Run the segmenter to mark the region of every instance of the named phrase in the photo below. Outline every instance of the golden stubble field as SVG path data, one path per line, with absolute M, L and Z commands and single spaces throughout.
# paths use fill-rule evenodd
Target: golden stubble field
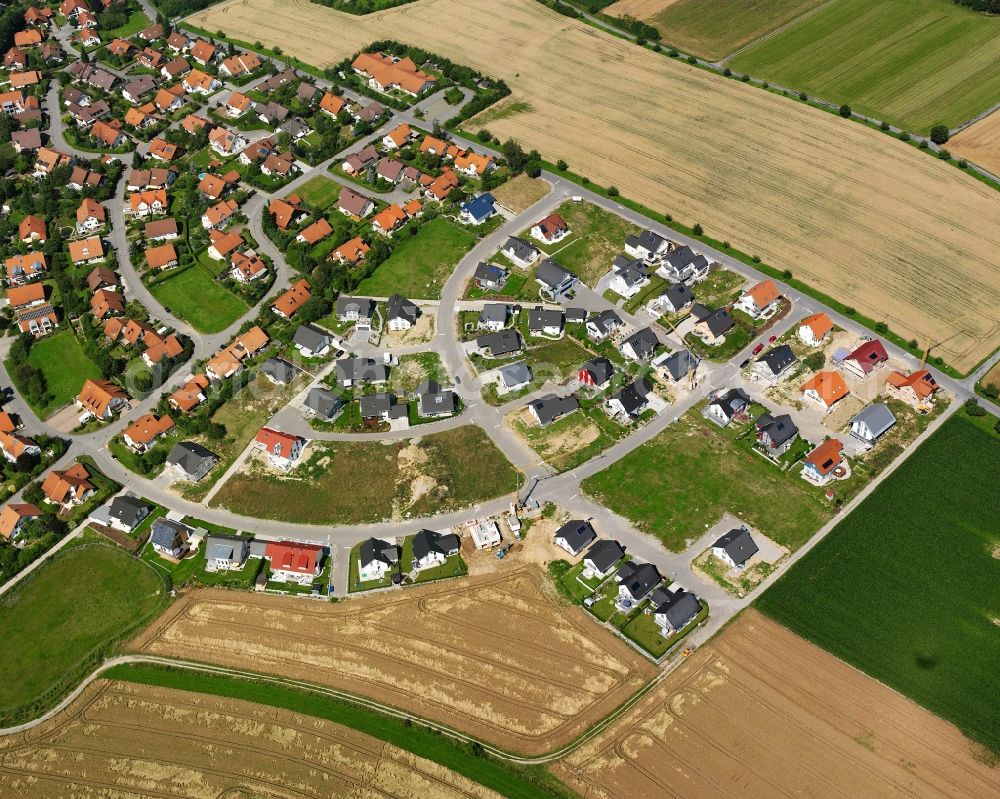
M 443 723 L 508 750 L 529 754 L 545 753 L 567 742 L 615 709 L 655 675 L 654 665 L 599 627 L 582 608 L 559 603 L 541 570 L 527 567 L 357 599 L 335 605 L 221 591 L 195 591 L 179 600 L 165 616 L 132 644 L 140 651 L 291 677 L 346 690 Z
M 88 687 L 78 700 L 54 719 L 26 733 L 0 739 L 0 796 L 24 799 L 131 799 L 137 797 L 182 797 L 186 799 L 297 799 L 304 797 L 441 797 L 445 799 L 499 799 L 499 795 L 448 769 L 386 743 L 328 721 L 262 705 L 158 687 L 102 680 Z
M 426 48 L 505 80 L 512 88 L 507 115 L 488 109 L 492 133 L 512 137 L 604 185 L 617 185 L 625 195 L 688 223 L 701 222 L 708 233 L 785 270 L 908 337 L 939 343 L 935 353 L 965 371 L 1000 344 L 1000 276 L 996 254 L 1000 246 L 1000 193 L 885 135 L 793 101 L 716 76 L 640 48 L 558 14 L 531 0 L 424 0 L 366 16 L 351 16 L 302 0 L 230 0 L 191 17 L 192 24 L 251 42 L 259 40 L 320 67 L 336 63 L 377 39 L 391 38 Z
M 1000 174 L 1000 112 L 994 112 L 964 129 L 951 138 L 945 146 L 955 155 L 977 164 L 995 174 Z
M 595 799 L 623 799 L 646 796 L 716 799 L 720 796 L 784 797 L 793 796 L 865 797 L 871 799 L 994 797 L 1000 795 L 1000 767 L 986 765 L 958 729 L 751 609 L 747 611 L 718 637 L 692 655 L 611 728 L 559 762 L 553 771 L 583 796 Z

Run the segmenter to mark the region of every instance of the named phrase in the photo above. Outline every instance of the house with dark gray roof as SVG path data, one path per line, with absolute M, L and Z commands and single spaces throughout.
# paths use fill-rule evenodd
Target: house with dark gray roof
M 726 309 L 712 309 L 699 303 L 691 304 L 691 314 L 696 321 L 692 331 L 707 344 L 715 346 L 723 343 L 725 334 L 734 327 L 735 322 Z
M 375 538 L 369 538 L 360 545 L 358 552 L 358 579 L 362 582 L 377 580 L 382 580 L 385 576 L 399 560 L 401 555 L 401 550 L 398 545 Z
M 212 572 L 223 571 L 232 571 L 241 569 L 251 554 L 251 539 L 246 536 L 229 535 L 213 533 L 207 536 L 205 541 L 206 571 Z
M 730 530 L 716 540 L 712 546 L 712 554 L 732 569 L 742 569 L 748 560 L 754 556 L 760 550 L 746 527 L 741 527 Z
M 344 400 L 333 392 L 318 386 L 311 388 L 303 403 L 307 415 L 317 418 L 323 421 L 331 421 L 339 414 L 344 405 Z
M 756 421 L 756 438 L 758 446 L 767 454 L 772 457 L 776 457 L 787 451 L 798 436 L 798 429 L 788 414 L 783 414 L 773 417 L 769 414 L 764 414 Z
M 503 287 L 508 277 L 508 271 L 502 267 L 488 262 L 480 262 L 477 266 L 474 275 L 474 280 L 479 288 L 487 290 L 495 290 Z
M 188 544 L 193 532 L 193 528 L 178 522 L 164 518 L 159 518 L 153 521 L 150 534 L 150 542 L 157 553 L 168 558 L 180 559 L 188 552 Z
M 375 309 L 375 302 L 369 298 L 341 296 L 336 299 L 336 311 L 339 322 L 355 322 L 358 329 L 370 329 L 370 322 Z
M 659 316 L 665 313 L 676 313 L 691 305 L 693 300 L 693 296 L 688 285 L 682 282 L 678 282 L 669 285 L 656 297 L 648 303 L 647 307 L 651 314 Z
M 548 309 L 541 307 L 536 307 L 529 310 L 528 321 L 528 332 L 533 335 L 542 335 L 552 337 L 558 336 L 563 332 L 564 316 L 562 309 Z
M 617 541 L 605 539 L 593 544 L 583 559 L 584 566 L 592 575 L 603 577 L 609 575 L 614 568 L 625 555 L 624 549 Z
M 509 328 L 485 334 L 476 339 L 476 346 L 482 356 L 493 358 L 504 357 L 519 353 L 522 348 L 521 336 L 516 331 Z
M 578 371 L 578 380 L 581 384 L 600 389 L 606 386 L 611 379 L 614 373 L 614 366 L 606 357 L 595 357 L 582 365 Z
M 622 344 L 620 349 L 624 356 L 636 362 L 648 361 L 653 357 L 660 343 L 654 331 L 648 327 L 637 331 L 627 338 Z
M 590 317 L 586 322 L 586 329 L 588 338 L 598 343 L 604 340 L 624 324 L 621 319 L 613 310 L 607 309 Z
M 384 384 L 388 379 L 388 367 L 383 363 L 370 358 L 357 357 L 349 358 L 338 359 L 335 364 L 336 378 L 338 385 L 347 388 L 352 387 L 357 383 Z
M 724 427 L 729 425 L 733 419 L 747 411 L 750 405 L 750 396 L 740 388 L 734 388 L 718 394 L 712 399 L 707 407 L 707 417 Z
M 277 385 L 287 385 L 292 382 L 299 370 L 293 365 L 284 359 L 273 357 L 269 357 L 261 366 L 260 371 L 273 383 Z
M 698 364 L 698 358 L 686 349 L 681 349 L 669 354 L 664 354 L 654 359 L 650 364 L 656 371 L 657 376 L 668 382 L 675 383 L 686 379 Z
M 417 387 L 418 403 L 418 412 L 421 417 L 428 418 L 448 417 L 454 414 L 456 409 L 454 392 L 449 389 L 444 389 L 436 382 L 432 380 L 425 380 Z
M 202 479 L 214 466 L 218 461 L 218 456 L 207 448 L 195 442 L 184 441 L 176 444 L 168 455 L 166 462 L 181 478 L 196 482 Z
M 398 294 L 393 294 L 388 299 L 386 317 L 388 329 L 394 331 L 402 331 L 407 330 L 415 324 L 420 312 L 418 306 L 413 302 Z
M 756 359 L 753 369 L 754 373 L 762 380 L 771 383 L 777 382 L 798 360 L 789 345 L 784 344 L 773 348 Z
M 866 407 L 851 419 L 851 435 L 856 438 L 868 444 L 872 445 L 896 423 L 896 419 L 887 405 L 880 403 L 875 403 Z
M 673 281 L 688 281 L 701 279 L 708 273 L 711 263 L 704 255 L 696 253 L 688 246 L 684 245 L 662 256 L 660 264 L 656 273 L 665 279 Z
M 553 299 L 557 299 L 564 296 L 579 282 L 578 278 L 551 258 L 547 258 L 540 263 L 536 270 L 535 279 L 540 286 L 540 293 Z
M 526 268 L 533 264 L 541 254 L 540 250 L 526 241 L 518 237 L 510 236 L 500 251 L 518 266 Z
M 562 548 L 570 554 L 576 556 L 581 552 L 597 538 L 596 532 L 589 521 L 581 520 L 570 520 L 563 525 L 554 533 L 554 543 Z
M 653 387 L 646 378 L 640 377 L 608 397 L 607 404 L 609 414 L 626 422 L 637 418 L 649 407 L 648 397 Z
M 696 595 L 683 589 L 679 589 L 672 592 L 667 592 L 668 596 L 664 602 L 657 606 L 653 613 L 654 622 L 663 630 L 665 637 L 680 631 L 698 616 L 701 611 L 701 605 Z
M 418 570 L 443 564 L 450 557 L 458 553 L 460 546 L 459 536 L 453 534 L 441 534 L 431 530 L 423 529 L 414 536 L 412 544 L 413 558 L 413 567 Z
M 652 261 L 666 254 L 669 247 L 669 241 L 653 231 L 646 229 L 640 233 L 627 236 L 625 243 L 625 250 L 630 256 L 648 261 Z
M 624 605 L 626 603 L 633 604 L 641 601 L 656 587 L 662 583 L 662 578 L 656 567 L 649 563 L 636 564 L 633 560 L 621 565 L 616 575 L 619 586 L 618 597 L 618 602 Z
M 382 421 L 389 421 L 395 419 L 406 418 L 408 414 L 408 406 L 404 403 L 399 403 L 395 394 L 391 392 L 379 392 L 364 395 L 359 399 L 360 414 L 363 419 L 378 419 Z
M 503 389 L 503 393 L 507 393 L 520 390 L 530 384 L 533 378 L 532 372 L 528 364 L 524 362 L 517 362 L 502 366 L 497 370 L 498 376 L 498 386 Z
M 613 261 L 610 281 L 608 283 L 608 288 L 624 298 L 630 298 L 638 294 L 641 289 L 649 284 L 649 268 L 646 262 L 637 258 L 629 258 L 618 254 Z
M 130 534 L 150 513 L 150 507 L 140 500 L 134 497 L 126 495 L 119 495 L 113 499 L 108 509 L 108 524 L 114 528 Z
M 587 311 L 585 309 L 577 307 L 567 307 L 565 310 L 565 318 L 566 324 L 582 324 L 586 322 L 588 315 Z
M 560 398 L 557 394 L 547 394 L 530 402 L 528 407 L 533 417 L 540 426 L 544 427 L 552 423 L 579 408 L 579 403 L 576 397 L 572 395 Z
M 477 326 L 481 329 L 485 329 L 494 332 L 501 330 L 506 326 L 509 314 L 509 306 L 504 303 L 485 303 L 478 319 Z
M 277 133 L 284 133 L 288 134 L 292 141 L 305 137 L 311 133 L 312 129 L 305 120 L 300 117 L 293 117 L 284 121 L 277 129 Z
M 301 324 L 297 329 L 293 338 L 293 344 L 304 357 L 317 357 L 325 355 L 331 348 L 334 340 L 332 334 L 323 329 L 311 324 Z

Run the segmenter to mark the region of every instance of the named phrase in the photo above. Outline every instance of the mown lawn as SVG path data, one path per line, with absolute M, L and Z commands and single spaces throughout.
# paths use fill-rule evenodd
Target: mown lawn
M 710 60 L 719 60 L 743 46 L 778 28 L 820 4 L 824 0 L 714 0 L 708 4 L 703 0 L 679 0 L 645 20 L 660 31 L 662 41 Z
M 112 642 L 132 627 L 154 616 L 168 601 L 164 583 L 152 569 L 131 557 L 122 549 L 105 545 L 90 545 L 71 549 L 57 556 L 5 596 L 0 604 L 0 627 L 4 632 L 4 645 L 0 651 L 0 667 L 5 675 L 0 687 L 0 720 L 7 722 L 37 713 L 45 706 L 51 705 L 83 672 L 97 665 L 111 647 Z
M 136 10 L 131 13 L 126 23 L 118 28 L 101 31 L 100 35 L 103 41 L 110 41 L 116 38 L 128 38 L 150 26 L 150 22 L 147 16 L 140 10 Z
M 286 480 L 256 467 L 236 473 L 215 495 L 210 504 L 255 517 L 312 524 L 377 522 L 406 512 L 417 518 L 469 506 L 515 490 L 515 472 L 512 466 L 479 427 L 470 425 L 422 437 L 419 443 L 408 441 L 386 444 L 376 441 L 328 442 L 314 444 L 303 463 Z M 427 480 L 427 492 L 411 492 L 412 487 Z
M 996 700 L 997 665 L 1000 661 L 1000 558 L 1000 493 L 997 489 L 997 467 L 1000 462 L 1000 438 L 960 417 L 952 417 L 854 511 L 758 600 L 758 608 L 788 627 L 957 725 L 966 734 L 1000 753 L 1000 704 Z
M 50 399 L 46 405 L 34 408 L 43 419 L 75 398 L 79 393 L 86 379 L 100 379 L 101 375 L 96 365 L 87 357 L 72 331 L 66 329 L 41 339 L 33 344 L 28 357 L 29 363 L 43 372 L 45 376 Z M 8 374 L 13 369 L 14 364 L 7 362 Z
M 807 490 L 809 485 L 794 471 L 784 473 L 731 440 L 695 409 L 645 444 L 583 482 L 584 491 L 662 541 L 670 550 L 681 551 L 689 540 L 696 539 L 727 510 L 777 542 L 795 551 L 830 517 L 831 509 Z
M 296 189 L 295 193 L 309 206 L 318 211 L 323 211 L 333 204 L 339 197 L 341 185 L 325 177 L 319 175 L 314 177 Z
M 200 332 L 215 333 L 225 329 L 244 314 L 249 307 L 243 299 L 230 292 L 214 280 L 208 272 L 196 264 L 159 283 L 149 286 L 151 293 L 176 316 L 188 322 Z
M 392 255 L 375 270 L 374 274 L 362 281 L 355 293 L 364 296 L 386 297 L 394 293 L 399 293 L 410 299 L 438 299 L 445 283 L 461 259 L 475 244 L 476 238 L 473 233 L 454 224 L 446 219 L 439 217 L 428 222 L 420 227 L 417 234 L 404 239 L 394 247 Z
M 1000 56 L 1000 18 L 979 14 L 947 0 L 837 0 L 796 24 L 740 54 L 728 65 L 736 72 L 747 72 L 837 103 L 848 103 L 854 111 L 882 118 L 919 133 L 926 133 L 935 122 L 942 122 L 953 128 L 993 105 L 1000 96 L 1000 72 L 993 68 Z

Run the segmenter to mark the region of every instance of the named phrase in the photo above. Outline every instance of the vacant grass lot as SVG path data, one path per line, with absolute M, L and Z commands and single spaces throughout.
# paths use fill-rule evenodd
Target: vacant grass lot
M 467 426 L 407 441 L 390 443 L 371 441 L 316 443 L 306 461 L 285 479 L 258 468 L 237 473 L 215 495 L 210 504 L 255 517 L 310 524 L 378 522 L 388 518 L 401 518 L 405 512 L 417 518 L 464 507 L 513 491 L 516 471 L 479 427 Z
M 910 130 L 925 134 L 936 121 L 954 127 L 1000 101 L 1000 18 L 981 15 L 946 0 L 837 0 L 809 17 L 734 58 L 730 65 L 734 70 L 769 79 L 834 102 L 851 104 L 852 109 L 892 121 Z
M 598 408 L 590 412 L 578 410 L 545 427 L 526 421 L 522 411 L 516 411 L 509 417 L 511 426 L 537 454 L 558 472 L 567 471 L 589 460 L 613 444 L 624 436 L 626 430 L 606 415 L 602 409 Z
M 230 292 L 214 280 L 209 272 L 196 264 L 163 281 L 149 286 L 152 294 L 177 317 L 185 320 L 200 332 L 215 333 L 225 329 L 244 314 L 249 306 L 241 298 Z
M 294 191 L 306 204 L 318 211 L 322 211 L 329 207 L 338 199 L 341 185 L 323 176 L 315 176 Z
M 749 43 L 787 23 L 820 4 L 823 0 L 697 0 L 663 1 L 635 0 L 621 0 L 605 10 L 607 14 L 618 16 L 629 15 L 644 20 L 658 29 L 664 42 L 712 61 L 721 59 Z
M 970 736 L 1000 752 L 1000 705 L 995 701 L 996 667 L 1000 660 L 1000 591 L 1000 549 L 1000 495 L 997 491 L 996 468 L 1000 458 L 1000 439 L 956 416 L 930 438 L 860 506 L 759 599 L 759 608 L 796 632 L 951 721 Z
M 584 490 L 603 504 L 634 522 L 638 528 L 659 538 L 670 550 L 679 551 L 729 511 L 772 539 L 793 550 L 802 545 L 830 515 L 827 507 L 807 491 L 808 486 L 795 472 L 783 473 L 756 455 L 739 446 L 694 410 L 645 444 L 583 482 Z
M 34 343 L 29 354 L 29 362 L 44 373 L 50 398 L 45 406 L 32 406 L 43 420 L 56 410 L 74 399 L 80 391 L 85 380 L 89 378 L 98 379 L 102 376 L 96 365 L 86 356 L 72 331 L 65 329 L 54 334 L 41 339 Z M 5 365 L 10 375 L 15 365 L 8 360 Z
M 6 722 L 28 715 L 35 715 L 42 707 L 53 703 L 83 669 L 90 669 L 101 660 L 112 642 L 133 626 L 151 617 L 167 601 L 165 586 L 152 569 L 132 558 L 119 548 L 99 544 L 73 548 L 57 556 L 5 596 L 0 607 L 0 627 L 4 632 L 4 645 L 0 650 L 0 663 L 4 676 L 0 686 L 0 720 Z
M 374 274 L 359 284 L 356 294 L 383 298 L 397 292 L 411 299 L 438 299 L 444 285 L 454 268 L 475 243 L 475 234 L 439 217 L 421 226 L 417 234 L 405 239 L 396 246 L 391 256 L 376 269 Z
M 523 172 L 490 191 L 498 204 L 516 213 L 521 213 L 533 204 L 548 195 L 551 190 L 551 185 L 538 178 L 532 178 Z

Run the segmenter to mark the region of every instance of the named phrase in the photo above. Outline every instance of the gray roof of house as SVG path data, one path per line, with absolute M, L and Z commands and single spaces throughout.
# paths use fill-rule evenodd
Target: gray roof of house
M 592 325 L 601 333 L 606 335 L 614 329 L 621 325 L 622 321 L 615 311 L 607 309 L 587 319 L 587 324 Z
M 261 371 L 266 375 L 270 377 L 277 382 L 283 384 L 288 384 L 293 380 L 298 371 L 298 369 L 286 360 L 280 358 L 270 357 L 261 365 Z
M 753 540 L 749 531 L 744 527 L 732 529 L 715 541 L 713 547 L 723 549 L 732 560 L 738 565 L 743 563 L 760 550 Z
M 633 562 L 628 562 L 621 567 L 617 574 L 617 579 L 634 600 L 639 600 L 646 596 L 650 591 L 662 582 L 662 578 L 654 564 L 646 563 L 637 565 Z
M 498 265 L 486 262 L 480 262 L 475 270 L 474 277 L 477 281 L 495 283 L 499 282 L 507 274 L 507 270 Z
M 683 589 L 669 593 L 669 598 L 655 609 L 654 614 L 661 614 L 665 616 L 671 627 L 675 630 L 680 630 L 701 611 L 701 606 L 696 596 L 690 592 Z
M 666 241 L 666 239 L 653 231 L 647 229 L 636 235 L 630 235 L 627 239 L 627 243 L 631 246 L 641 246 L 646 249 L 651 251 L 655 251 L 661 247 Z
M 644 378 L 640 377 L 630 384 L 611 395 L 611 399 L 617 399 L 622 405 L 626 413 L 630 415 L 634 415 L 643 409 L 647 403 L 646 398 L 652 389 L 648 381 Z
M 521 361 L 503 366 L 498 371 L 501 379 L 505 386 L 509 387 L 532 381 L 532 373 L 529 365 L 525 362 Z
M 768 437 L 773 446 L 778 446 L 790 440 L 798 435 L 798 429 L 788 414 L 782 414 L 767 420 L 766 424 L 760 424 L 764 421 L 765 417 L 761 417 L 758 421 L 757 425 L 760 432 Z
M 588 313 L 585 309 L 577 307 L 569 307 L 565 309 L 566 321 L 568 323 L 581 323 L 586 321 Z
M 688 375 L 698 362 L 697 358 L 691 354 L 689 350 L 685 349 L 681 349 L 673 353 L 662 362 L 662 366 L 670 375 L 675 380 L 679 380 Z
M 343 404 L 343 400 L 339 396 L 328 390 L 317 386 L 311 389 L 304 401 L 304 405 L 309 409 L 313 411 L 319 416 L 327 419 L 331 418 Z
M 397 562 L 401 556 L 400 547 L 380 539 L 370 538 L 360 545 L 359 552 L 359 563 L 363 567 L 378 561 L 390 566 Z
M 186 543 L 192 531 L 190 527 L 181 523 L 164 518 L 158 518 L 152 523 L 150 538 L 152 543 L 168 549 L 173 549 Z
M 144 95 L 152 91 L 156 88 L 156 82 L 148 75 L 142 75 L 128 81 L 122 91 L 127 91 L 131 96 L 136 97 Z
M 555 394 L 548 394 L 529 403 L 530 407 L 534 409 L 541 425 L 546 425 L 567 414 L 579 408 L 579 403 L 575 396 L 560 397 Z
M 320 350 L 332 343 L 332 335 L 324 330 L 309 324 L 302 324 L 297 329 L 294 335 L 293 343 L 313 352 Z
M 690 289 L 686 283 L 680 282 L 669 285 L 662 293 L 662 296 L 667 298 L 674 309 L 679 309 L 692 302 L 692 295 Z
M 364 318 L 371 317 L 375 306 L 374 301 L 368 298 L 361 297 L 339 296 L 336 302 L 336 311 L 338 315 L 342 317 L 353 311 L 357 311 L 359 317 Z
M 536 270 L 535 279 L 550 289 L 554 289 L 574 279 L 575 276 L 559 264 L 550 258 L 546 258 L 539 265 Z
M 509 311 L 508 305 L 503 303 L 485 303 L 480 315 L 479 320 L 483 324 L 492 322 L 495 323 L 506 324 Z
M 884 403 L 875 403 L 864 408 L 856 415 L 852 418 L 851 422 L 859 421 L 864 423 L 875 437 L 879 437 L 894 425 L 896 420 L 890 409 Z
M 537 248 L 524 240 L 511 235 L 503 246 L 503 250 L 511 253 L 520 260 L 525 261 L 531 260 L 536 257 L 539 251 Z
M 419 412 L 421 416 L 428 416 L 445 413 L 451 414 L 455 413 L 455 393 L 449 389 L 442 389 L 440 385 L 431 380 L 426 380 L 419 385 L 417 391 L 419 399 Z
M 481 349 L 488 349 L 493 356 L 509 354 L 517 352 L 521 349 L 521 341 L 520 336 L 515 330 L 505 329 L 500 331 L 490 332 L 478 337 L 476 341 L 477 347 Z
M 293 117 L 283 122 L 277 129 L 280 132 L 288 133 L 292 137 L 298 137 L 303 135 L 307 135 L 311 128 L 301 117 Z
M 676 270 L 680 270 L 690 265 L 697 267 L 702 266 L 708 262 L 704 255 L 696 254 L 689 246 L 685 245 L 676 249 L 670 253 L 664 258 L 664 262 Z
M 116 496 L 112 501 L 109 508 L 109 516 L 118 520 L 131 527 L 138 523 L 144 510 L 147 509 L 147 505 L 140 500 L 129 496 L 123 495 L 121 496 Z
M 398 294 L 393 294 L 388 298 L 387 305 L 387 320 L 391 320 L 399 318 L 407 320 L 411 324 L 415 324 L 419 311 L 418 306 L 413 302 Z
M 624 548 L 616 541 L 607 539 L 603 539 L 593 544 L 585 556 L 585 560 L 590 560 L 599 571 L 605 572 L 617 563 L 625 554 Z
M 659 340 L 654 332 L 651 328 L 647 327 L 639 330 L 632 334 L 623 344 L 628 344 L 640 359 L 644 359 L 651 356 L 659 344 Z
M 443 535 L 434 531 L 423 529 L 414 536 L 412 548 L 414 559 L 418 560 L 422 559 L 432 552 L 437 552 L 446 556 L 459 549 L 460 542 L 458 536 L 454 534 L 447 534 Z
M 789 345 L 784 344 L 770 350 L 759 357 L 756 361 L 766 364 L 770 370 L 774 375 L 778 375 L 797 361 L 797 358 Z
M 214 462 L 218 460 L 217 455 L 200 444 L 193 442 L 184 441 L 176 444 L 167 457 L 167 463 L 180 468 L 188 475 L 197 474 L 207 461 Z
M 220 534 L 211 534 L 206 537 L 205 546 L 206 560 L 224 560 L 236 563 L 242 563 L 249 551 L 250 538 L 245 536 L 235 536 Z
M 604 384 L 611 378 L 614 373 L 614 366 L 606 357 L 595 357 L 582 365 L 580 370 L 585 370 L 590 374 L 593 379 L 595 384 L 599 386 Z
M 389 418 L 398 418 L 407 414 L 409 408 L 404 404 L 399 404 L 395 395 L 391 392 L 378 392 L 370 395 L 363 395 L 359 401 L 360 411 L 362 418 L 371 418 L 388 414 Z
M 623 279 L 629 286 L 638 284 L 648 276 L 649 267 L 644 261 L 638 258 L 634 259 L 621 255 L 617 255 L 612 264 L 614 273 Z
M 722 335 L 734 326 L 735 322 L 726 309 L 722 308 L 718 309 L 711 309 L 704 305 L 696 303 L 691 306 L 691 315 L 700 323 L 704 322 L 714 336 Z
M 344 358 L 336 361 L 335 368 L 338 382 L 359 382 L 363 381 L 380 383 L 388 379 L 388 369 L 385 364 L 369 358 Z
M 564 315 L 562 309 L 548 309 L 540 307 L 529 309 L 528 328 L 529 331 L 540 331 L 547 327 L 553 326 L 561 328 L 564 321 Z
M 578 553 L 590 543 L 596 539 L 596 533 L 591 523 L 584 520 L 572 520 L 567 522 L 557 530 L 554 537 L 563 539 L 574 553 Z
M 717 405 L 723 409 L 727 416 L 731 417 L 742 408 L 750 404 L 750 397 L 745 391 L 739 388 L 733 388 L 715 398 L 710 404 Z

